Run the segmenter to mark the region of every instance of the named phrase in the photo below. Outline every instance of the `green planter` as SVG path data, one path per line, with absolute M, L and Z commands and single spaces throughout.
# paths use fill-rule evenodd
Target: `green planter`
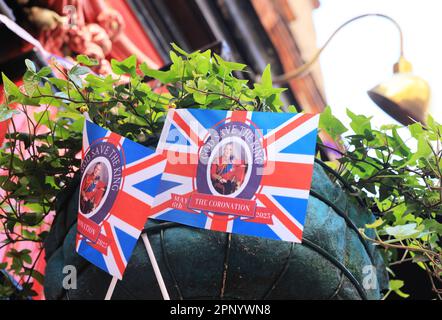
M 173 223 L 149 220 L 146 228 L 171 298 L 176 299 L 346 299 L 380 299 L 382 290 L 388 288 L 388 279 L 384 263 L 377 249 L 360 238 L 355 230 L 375 220 L 372 213 L 358 205 L 356 201 L 337 185 L 331 182 L 319 165 L 315 164 L 312 188 L 305 227 L 303 244 L 298 244 L 196 229 Z M 45 283 L 45 294 L 47 299 L 103 299 L 112 277 L 92 265 L 75 253 L 75 245 L 78 191 L 78 181 L 58 197 L 57 215 L 50 233 L 45 243 L 47 264 Z M 145 249 L 140 238 L 122 280 L 118 282 L 113 295 L 113 299 L 161 299 L 161 294 Z M 65 290 L 62 285 L 64 276 L 63 269 L 65 265 L 74 265 L 77 270 L 77 289 Z

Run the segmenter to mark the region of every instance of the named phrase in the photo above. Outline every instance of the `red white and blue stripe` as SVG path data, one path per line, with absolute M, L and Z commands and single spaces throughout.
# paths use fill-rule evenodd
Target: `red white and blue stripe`
M 89 121 L 85 121 L 83 133 L 83 140 L 82 159 L 90 144 L 98 141 L 109 142 L 115 145 L 123 156 L 124 162 L 122 171 L 123 181 L 119 191 L 108 216 L 101 224 L 101 234 L 111 240 L 106 255 L 92 246 L 89 240 L 78 233 L 76 248 L 78 253 L 98 267 L 116 277 L 121 279 L 136 243 L 148 217 L 165 164 L 165 158 L 152 150 L 101 127 Z
M 168 158 L 152 211 L 152 218 L 176 222 L 195 227 L 213 230 L 301 243 L 312 177 L 319 115 L 309 114 L 274 113 L 238 111 L 203 110 L 195 109 L 169 110 L 158 146 L 156 151 Z M 220 123 L 230 121 L 240 122 L 253 125 L 262 131 L 261 144 L 267 149 L 266 168 L 273 169 L 272 174 L 263 175 L 260 188 L 253 199 L 259 207 L 264 207 L 272 212 L 272 224 L 255 223 L 228 215 L 196 214 L 171 208 L 172 194 L 188 195 L 195 191 L 194 181 L 197 171 L 198 148 L 205 143 L 204 139 L 209 129 Z

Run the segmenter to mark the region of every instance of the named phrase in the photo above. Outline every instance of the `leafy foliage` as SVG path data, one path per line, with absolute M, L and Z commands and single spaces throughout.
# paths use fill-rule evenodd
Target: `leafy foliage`
M 77 62 L 69 71 L 55 63 L 56 70 L 63 76 L 54 78 L 51 68 L 47 67 L 38 70 L 32 61 L 26 60 L 27 70 L 23 78 L 25 84 L 20 88 L 2 74 L 4 89 L 7 99 L 6 104 L 0 106 L 0 121 L 10 119 L 14 129 L 7 134 L 6 144 L 0 151 L 0 169 L 8 174 L 0 176 L 0 230 L 6 237 L 0 248 L 19 242 L 42 242 L 48 232 L 40 232 L 55 208 L 55 197 L 63 187 L 69 184 L 80 165 L 79 155 L 83 122 L 82 112 L 87 111 L 95 123 L 147 146 L 155 146 L 162 127 L 166 112 L 170 108 L 198 108 L 279 111 L 282 104 L 280 94 L 285 89 L 273 88 L 269 65 L 264 71 L 260 83 L 249 84 L 247 80 L 236 78 L 233 72 L 246 72 L 244 64 L 226 61 L 210 51 L 188 53 L 173 44 L 174 51 L 169 52 L 172 63 L 167 71 L 152 70 L 144 63 L 138 65 L 134 55 L 122 61 L 111 60 L 113 75 L 103 76 L 95 74 L 88 68 L 97 64 L 95 60 L 83 55 L 77 56 Z M 31 285 L 34 280 L 42 282 L 42 275 L 34 270 L 35 263 L 26 249 L 21 251 L 10 249 L 7 255 L 13 263 L 1 266 L 20 279 L 23 289 L 20 293 L 14 292 L 12 281 L 0 282 L 0 297 L 15 294 L 26 296 L 32 295 Z M 26 116 L 28 132 L 17 132 L 12 115 L 22 113 Z M 16 108 L 10 108 L 15 103 Z
M 170 108 L 234 109 L 281 112 L 280 94 L 284 89 L 272 87 L 270 65 L 265 69 L 259 83 L 251 83 L 235 76 L 234 72 L 247 72 L 245 65 L 224 60 L 210 51 L 188 53 L 174 45 L 170 55 L 172 63 L 168 70 L 153 70 L 143 63 L 139 65 L 133 56 L 121 61 L 111 61 L 113 75 L 101 76 L 95 74 L 88 68 L 95 65 L 97 61 L 85 56 L 78 56 L 76 65 L 69 70 L 55 64 L 62 77 L 54 77 L 49 66 L 39 70 L 27 59 L 23 86 L 19 88 L 3 74 L 3 80 L 7 101 L 0 108 L 0 120 L 10 119 L 13 129 L 15 124 L 13 114 L 20 112 L 26 116 L 28 132 L 19 132 L 15 129 L 8 133 L 5 146 L 0 151 L 0 169 L 8 174 L 0 176 L 0 228 L 7 238 L 0 246 L 29 241 L 40 243 L 45 239 L 46 231 L 40 231 L 55 208 L 55 197 L 72 179 L 80 164 L 79 155 L 83 122 L 82 112 L 87 111 L 95 123 L 147 146 L 155 146 L 162 128 L 166 112 Z M 369 240 L 385 248 L 385 256 L 392 264 L 411 260 L 426 270 L 440 298 L 441 266 L 441 246 L 440 237 L 442 230 L 440 220 L 442 201 L 441 126 L 430 118 L 425 127 L 417 123 L 406 128 L 396 125 L 383 126 L 379 129 L 373 128 L 370 118 L 350 112 L 352 134 L 347 134 L 348 130 L 327 108 L 321 116 L 320 128 L 342 143 L 346 150 L 333 150 L 343 155 L 334 167 L 354 188 L 361 200 L 379 216 L 376 222 L 365 227 L 375 229 L 377 237 Z M 22 291 L 16 293 L 12 281 L 0 281 L 0 297 L 13 295 L 26 296 L 32 295 L 32 281 L 43 282 L 43 276 L 34 270 L 35 261 L 27 250 L 10 249 L 7 254 L 12 260 L 8 265 L 0 265 L 0 269 L 6 269 L 21 280 Z M 386 296 L 392 292 L 407 297 L 401 290 L 403 283 L 396 278 L 390 284 L 390 289 Z M 318 141 L 320 148 L 329 148 Z
M 441 260 L 442 210 L 442 126 L 429 117 L 425 126 L 419 123 L 415 123 L 407 127 L 396 125 L 386 125 L 377 130 L 373 125 L 370 118 L 363 115 L 356 115 L 348 109 L 347 114 L 351 120 L 350 125 L 353 132 L 342 138 L 341 134 L 348 131 L 341 122 L 331 114 L 329 107 L 321 116 L 321 127 L 336 139 L 342 139 L 346 151 L 334 150 L 342 154 L 337 170 L 344 179 L 358 190 L 358 195 L 379 217 L 374 223 L 365 227 L 375 230 L 377 237 L 369 240 L 384 248 L 387 259 L 393 264 L 411 261 L 417 264 L 428 273 L 434 292 L 442 299 L 442 264 Z M 391 280 L 389 293 L 394 292 L 403 297 L 408 296 L 399 290 L 404 284 L 398 280 Z

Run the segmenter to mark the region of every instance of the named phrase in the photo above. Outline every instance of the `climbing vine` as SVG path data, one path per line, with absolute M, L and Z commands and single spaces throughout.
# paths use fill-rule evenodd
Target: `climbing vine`
M 237 73 L 248 74 L 244 64 L 227 61 L 210 51 L 188 53 L 174 45 L 170 54 L 171 66 L 163 71 L 150 69 L 146 64 L 138 64 L 134 55 L 123 61 L 111 60 L 113 74 L 105 76 L 96 75 L 91 70 L 98 62 L 80 54 L 75 65 L 70 70 L 54 62 L 54 67 L 60 76 L 55 77 L 49 67 L 37 70 L 32 61 L 26 60 L 27 70 L 23 78 L 24 84 L 20 88 L 2 74 L 6 101 L 0 108 L 0 121 L 9 119 L 11 125 L 4 145 L 0 152 L 0 232 L 5 236 L 0 248 L 8 248 L 9 263 L 0 264 L 0 270 L 5 270 L 14 278 L 0 277 L 0 297 L 26 297 L 34 295 L 32 285 L 35 281 L 43 283 L 43 275 L 35 270 L 36 262 L 42 251 L 42 244 L 49 228 L 57 194 L 71 182 L 80 164 L 81 136 L 83 121 L 82 112 L 87 111 L 95 123 L 144 145 L 155 147 L 168 108 L 198 108 L 281 112 L 282 103 L 280 97 L 284 89 L 273 87 L 269 65 L 264 71 L 259 82 L 254 83 L 239 77 Z M 441 126 L 430 117 L 426 126 L 416 123 L 407 127 L 392 125 L 375 128 L 368 117 L 349 112 L 351 132 L 327 108 L 321 116 L 320 130 L 327 131 L 343 148 L 333 148 L 340 156 L 339 160 L 326 163 L 342 177 L 335 182 L 353 186 L 351 193 L 378 216 L 377 220 L 366 228 L 375 229 L 376 238 L 370 238 L 360 231 L 366 239 L 382 248 L 386 261 L 390 264 L 414 262 L 427 273 L 435 293 L 441 299 L 441 247 L 442 171 Z M 14 245 L 21 242 L 38 242 L 39 253 L 32 255 L 28 249 L 16 249 Z M 401 290 L 403 283 L 393 275 L 388 296 L 392 292 L 407 297 Z M 26 121 L 26 132 L 17 131 L 14 115 L 21 113 Z M 325 150 L 332 148 L 318 141 L 318 147 Z M 19 291 L 13 281 L 18 281 Z M 296 111 L 291 105 L 288 111 Z
M 364 230 L 359 230 L 367 240 L 384 249 L 385 259 L 392 265 L 410 262 L 415 263 L 427 273 L 433 291 L 438 298 L 442 300 L 442 264 L 441 260 L 442 210 L 442 126 L 429 116 L 426 124 L 415 123 L 406 127 L 394 124 L 376 128 L 369 117 L 355 114 L 347 109 L 347 114 L 351 121 L 350 128 L 346 128 L 341 121 L 332 115 L 329 107 L 321 115 L 320 127 L 342 143 L 344 150 L 333 149 L 342 156 L 336 161 L 328 164 L 354 189 L 353 193 L 378 216 L 377 221 L 365 227 L 375 230 L 376 238 L 366 236 Z M 387 297 L 392 291 L 403 297 L 409 297 L 408 293 L 402 293 L 403 281 L 395 278 L 394 273 L 390 270 L 393 279 L 390 283 L 390 290 L 386 293 Z M 320 148 L 331 149 L 329 147 L 319 143 Z
M 23 77 L 24 85 L 19 88 L 3 74 L 3 80 L 6 102 L 0 106 L 0 121 L 9 120 L 12 128 L 6 135 L 6 141 L 0 152 L 0 169 L 3 173 L 0 177 L 0 232 L 5 236 L 0 248 L 9 248 L 6 254 L 12 263 L 1 263 L 0 269 L 7 270 L 19 283 L 21 290 L 16 291 L 12 279 L 5 277 L 0 282 L 0 297 L 15 295 L 25 297 L 33 295 L 32 285 L 33 281 L 43 282 L 43 275 L 35 270 L 36 260 L 28 249 L 18 250 L 13 245 L 22 242 L 39 242 L 39 258 L 50 223 L 50 217 L 55 209 L 55 200 L 58 193 L 71 182 L 80 164 L 79 153 L 81 146 L 83 119 L 82 112 L 87 111 L 95 123 L 144 145 L 154 147 L 158 139 L 168 108 L 202 108 L 213 109 L 279 111 L 282 104 L 279 96 L 284 89 L 272 87 L 270 65 L 265 69 L 258 84 L 234 76 L 235 72 L 247 73 L 246 65 L 227 61 L 211 51 L 188 53 L 173 44 L 173 49 L 170 53 L 171 66 L 167 71 L 152 70 L 144 63 L 138 64 L 134 55 L 122 61 L 111 60 L 113 74 L 105 76 L 96 75 L 90 70 L 99 62 L 84 55 L 77 56 L 77 62 L 70 70 L 54 62 L 55 71 L 61 76 L 55 77 L 50 66 L 37 70 L 33 62 L 26 59 L 27 70 Z M 23 114 L 26 121 L 26 132 L 17 131 L 14 114 Z

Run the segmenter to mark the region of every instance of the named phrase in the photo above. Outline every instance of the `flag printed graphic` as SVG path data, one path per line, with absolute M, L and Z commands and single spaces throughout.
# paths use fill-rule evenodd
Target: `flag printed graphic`
M 129 259 L 150 212 L 165 164 L 165 158 L 152 150 L 114 133 L 86 120 L 83 132 L 83 140 L 80 189 L 76 247 L 78 253 L 98 267 L 121 280 Z
M 261 112 L 179 109 L 169 111 L 157 149 L 167 160 L 152 210 L 151 218 L 176 222 L 191 226 L 212 230 L 294 242 L 301 242 L 312 176 L 319 115 L 312 114 L 268 113 Z

